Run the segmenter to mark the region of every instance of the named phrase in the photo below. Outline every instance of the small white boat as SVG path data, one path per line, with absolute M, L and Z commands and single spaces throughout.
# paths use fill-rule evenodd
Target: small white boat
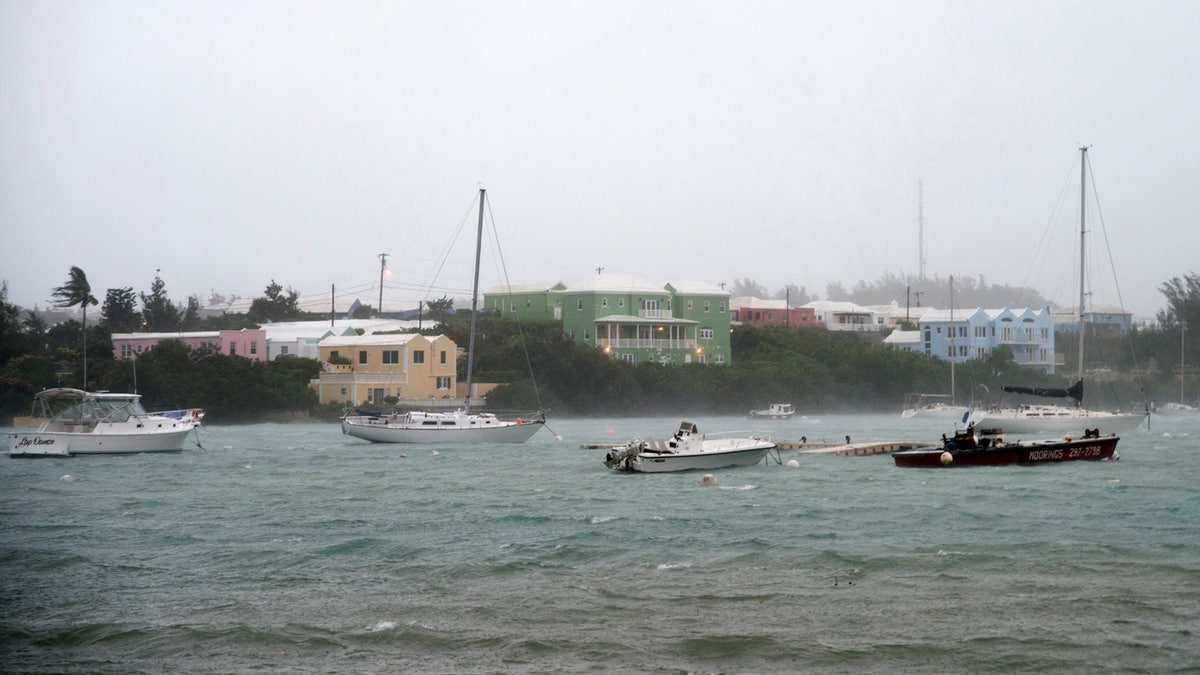
M 183 409 L 161 413 L 148 413 L 143 407 L 138 394 L 116 393 L 95 393 L 69 388 L 56 388 L 42 391 L 35 396 L 35 405 L 40 407 L 45 420 L 36 431 L 22 431 L 9 434 L 9 453 L 10 457 L 33 456 L 66 456 L 80 454 L 108 454 L 181 451 L 187 435 L 200 425 L 204 413 L 199 409 Z
M 952 403 L 950 395 L 936 394 L 912 393 L 906 395 L 901 417 L 905 419 L 917 418 L 947 420 L 963 420 L 970 410 L 969 406 Z
M 378 415 L 360 414 L 343 416 L 342 421 L 342 432 L 371 442 L 402 443 L 524 443 L 546 423 L 543 415 L 527 419 L 519 417 L 512 420 L 503 420 L 490 413 L 470 413 L 462 409 L 450 412 L 415 411 Z
M 792 403 L 770 403 L 767 409 L 761 410 L 751 410 L 748 416 L 751 418 L 764 419 L 788 419 L 794 416 L 796 411 Z
M 692 470 L 706 470 L 737 466 L 750 466 L 764 460 L 770 450 L 777 446 L 768 438 L 746 432 L 727 432 L 705 435 L 699 433 L 696 424 L 685 421 L 680 424 L 679 430 L 668 440 L 636 438 L 624 447 L 615 448 L 606 455 L 605 463 L 609 468 L 622 471 L 653 473 Z
M 1200 414 L 1200 408 L 1188 404 L 1173 402 L 1169 402 L 1157 406 L 1154 410 L 1155 415 L 1184 417 Z

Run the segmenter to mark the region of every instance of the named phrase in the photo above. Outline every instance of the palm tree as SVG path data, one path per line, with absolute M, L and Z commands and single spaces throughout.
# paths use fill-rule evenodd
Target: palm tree
M 98 300 L 91 292 L 91 288 L 84 271 L 78 267 L 72 266 L 69 272 L 69 278 L 67 283 L 53 290 L 54 303 L 56 307 L 65 308 L 79 306 L 83 309 L 83 324 L 82 333 L 83 355 L 83 390 L 87 389 L 86 320 L 86 310 L 88 305 L 98 305 Z

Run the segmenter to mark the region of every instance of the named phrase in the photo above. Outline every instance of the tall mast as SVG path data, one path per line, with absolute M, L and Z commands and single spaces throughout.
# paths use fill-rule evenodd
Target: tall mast
M 1084 343 L 1085 323 L 1084 319 L 1085 307 L 1085 235 L 1086 183 L 1087 147 L 1081 147 L 1081 195 L 1080 218 L 1080 281 L 1079 304 L 1079 326 L 1078 357 L 1078 379 L 1082 381 L 1084 372 Z
M 955 404 L 955 358 L 956 356 L 954 342 L 954 335 L 957 329 L 954 323 L 954 293 L 953 276 L 951 275 L 949 279 L 950 285 L 950 325 L 951 335 L 950 339 L 951 355 L 950 363 L 951 385 L 951 404 Z
M 480 188 L 480 202 L 477 233 L 477 241 L 471 305 L 470 328 L 468 350 L 468 359 L 466 376 L 467 382 L 465 401 L 465 410 L 469 413 L 470 409 L 474 347 L 476 330 L 477 306 L 483 222 L 484 217 L 485 189 Z

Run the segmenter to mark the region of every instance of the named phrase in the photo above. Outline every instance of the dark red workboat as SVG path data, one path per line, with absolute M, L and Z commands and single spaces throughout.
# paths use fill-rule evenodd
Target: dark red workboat
M 1069 461 L 1118 459 L 1115 449 L 1120 438 L 1114 434 L 1101 436 L 1098 429 L 1087 430 L 1082 438 L 1074 439 L 1070 436 L 1057 439 L 1007 442 L 1000 429 L 981 430 L 978 434 L 972 425 L 967 430 L 958 432 L 949 440 L 943 434 L 942 445 L 892 453 L 897 467 L 934 467 L 991 466 L 1015 464 L 1026 465 Z

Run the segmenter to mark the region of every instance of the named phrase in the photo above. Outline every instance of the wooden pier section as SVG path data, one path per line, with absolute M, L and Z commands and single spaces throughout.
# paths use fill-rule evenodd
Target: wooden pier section
M 931 444 L 913 441 L 876 441 L 836 444 L 836 443 L 788 441 L 775 441 L 778 451 L 794 451 L 800 454 L 829 454 L 841 456 L 865 456 L 885 454 L 927 446 Z M 610 443 L 582 443 L 579 448 L 587 450 L 611 450 L 625 447 L 625 443 L 616 444 Z

